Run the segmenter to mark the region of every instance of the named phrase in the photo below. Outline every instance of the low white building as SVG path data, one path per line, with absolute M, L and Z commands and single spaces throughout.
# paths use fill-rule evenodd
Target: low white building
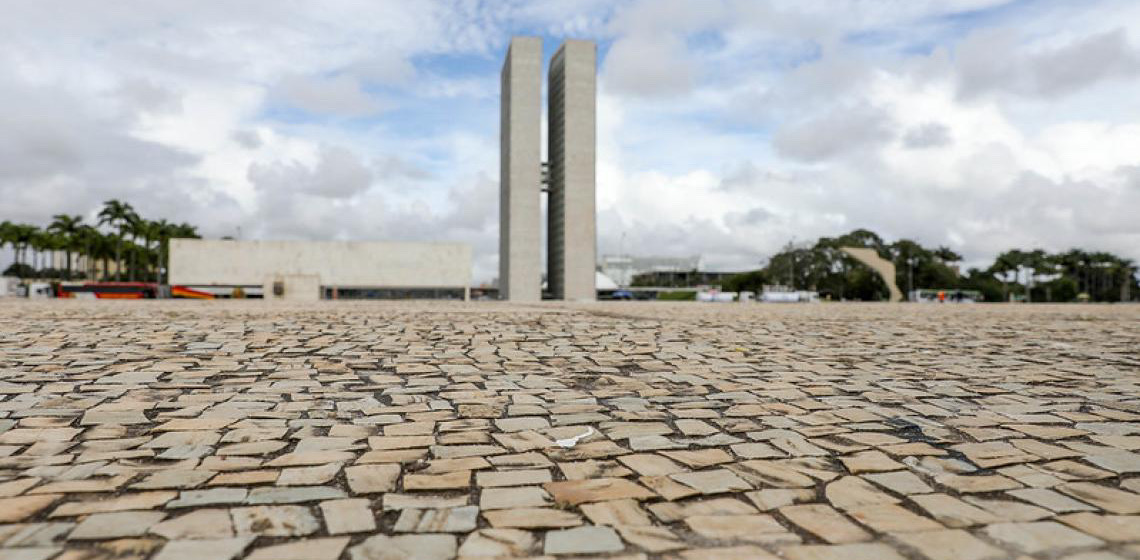
M 213 291 L 240 288 L 251 293 L 261 292 L 265 298 L 299 300 L 344 297 L 456 297 L 468 298 L 472 266 L 471 246 L 460 243 L 408 242 L 295 241 L 256 241 L 173 239 L 170 243 L 169 284 Z
M 622 287 L 630 286 L 634 277 L 640 274 L 655 272 L 687 272 L 701 270 L 701 256 L 679 257 L 612 255 L 602 255 L 598 265 L 601 272 Z
M 11 276 L 0 276 L 0 297 L 13 297 L 18 295 L 18 288 L 21 282 L 19 278 Z

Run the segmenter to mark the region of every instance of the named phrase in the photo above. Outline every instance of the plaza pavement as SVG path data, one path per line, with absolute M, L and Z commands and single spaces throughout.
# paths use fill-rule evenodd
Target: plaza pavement
M 268 302 L 37 301 L 0 301 L 0 559 L 436 559 L 586 555 L 626 558 L 843 560 L 1052 558 L 1099 560 L 1140 557 L 1140 306 L 787 305 L 604 303 L 576 306 L 542 305 L 324 302 L 310 305 L 275 305 Z

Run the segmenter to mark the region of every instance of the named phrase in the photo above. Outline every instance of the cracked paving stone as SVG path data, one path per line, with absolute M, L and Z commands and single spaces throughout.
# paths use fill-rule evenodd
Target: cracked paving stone
M 249 555 L 245 556 L 248 560 L 336 560 L 349 542 L 349 537 L 335 537 L 331 538 L 318 538 L 267 546 L 252 550 Z
M 246 501 L 249 491 L 243 488 L 217 488 L 204 490 L 183 491 L 177 500 L 170 501 L 166 505 L 167 509 L 194 507 L 210 505 L 240 504 Z
M 320 525 L 308 507 L 288 505 L 284 506 L 263 506 L 235 508 L 230 511 L 233 521 L 235 531 L 239 536 L 254 535 L 277 537 L 302 536 L 311 534 L 319 530 Z
M 1057 519 L 1067 525 L 1094 537 L 1113 542 L 1140 541 L 1140 516 L 1102 515 L 1086 512 L 1059 516 Z
M 647 514 L 635 500 L 625 499 L 580 505 L 580 509 L 594 525 L 621 526 L 650 526 L 652 522 Z
M 397 536 L 377 535 L 367 539 L 360 544 L 349 548 L 349 559 L 354 560 L 450 560 L 456 557 L 457 551 L 457 544 L 456 537 L 452 535 L 403 535 Z
M 198 509 L 182 515 L 165 520 L 150 527 L 149 532 L 172 541 L 179 540 L 218 539 L 234 537 L 234 531 L 232 519 L 228 509 Z
M 915 549 L 926 558 L 930 560 L 985 560 L 1005 558 L 1007 554 L 1002 550 L 995 547 L 960 529 L 948 529 L 896 535 L 899 541 Z
M 487 488 L 480 491 L 479 507 L 484 510 L 492 510 L 520 508 L 542 507 L 551 505 L 553 501 L 549 494 L 540 487 L 532 486 L 525 486 L 521 487 L 495 488 Z
M 138 511 L 124 512 L 98 513 L 87 516 L 76 526 L 68 536 L 68 540 L 102 540 L 114 538 L 140 536 L 146 533 L 151 527 L 167 516 L 162 512 Z
M 896 550 L 887 545 L 879 543 L 855 543 L 853 544 L 829 545 L 811 545 L 792 547 L 784 551 L 785 557 L 789 560 L 906 560 Z
M 473 531 L 476 527 L 480 508 L 475 506 L 463 506 L 455 508 L 422 510 L 409 508 L 402 510 L 393 528 L 397 532 L 426 533 L 467 533 Z
M 237 557 L 253 542 L 253 538 L 243 537 L 211 540 L 188 540 L 184 541 L 176 540 L 169 541 L 153 558 L 153 560 L 199 560 L 208 558 L 214 560 L 230 560 Z
M 797 543 L 801 541 L 800 537 L 789 532 L 770 515 L 762 514 L 751 514 L 747 515 L 698 515 L 685 518 L 684 522 L 690 530 L 708 539 L 727 542 L 738 541 L 773 544 L 780 543 Z
M 408 474 L 403 477 L 404 490 L 410 491 L 419 490 L 453 490 L 466 489 L 470 485 L 471 471 L 454 471 L 449 473 L 439 474 Z
M 778 510 L 780 514 L 794 524 L 831 544 L 840 544 L 866 541 L 871 539 L 871 535 L 862 529 L 839 512 L 829 506 L 821 504 L 803 504 L 783 507 Z
M 321 502 L 320 506 L 325 523 L 328 532 L 333 535 L 366 532 L 373 532 L 376 528 L 376 522 L 368 499 L 355 498 L 351 499 L 332 500 Z
M 344 469 L 348 485 L 354 494 L 390 492 L 395 489 L 397 480 L 401 471 L 400 465 L 383 464 L 381 465 L 363 465 L 348 467 Z
M 1055 522 L 1045 521 L 1032 523 L 996 523 L 983 528 L 983 532 L 992 539 L 1024 552 L 1031 554 L 1074 548 L 1097 546 L 1104 544 L 1101 540 Z
M 39 512 L 47 508 L 60 499 L 63 495 L 57 494 L 40 494 L 5 498 L 0 498 L 0 523 L 8 523 L 19 522 L 35 515 Z
M 573 512 L 550 508 L 515 508 L 511 509 L 481 512 L 483 516 L 493 528 L 524 528 L 531 529 L 573 527 L 582 525 L 582 518 Z
M 462 558 L 476 558 L 480 557 L 499 558 L 523 557 L 528 555 L 535 549 L 537 541 L 534 535 L 528 531 L 513 529 L 483 529 L 469 534 L 458 548 L 458 555 Z
M 624 479 L 601 479 L 549 482 L 542 486 L 557 503 L 576 505 L 583 503 L 603 501 L 627 498 L 640 499 L 652 498 L 656 494 L 641 486 Z
M 703 494 L 713 494 L 752 490 L 751 486 L 731 471 L 726 469 L 715 469 L 696 472 L 679 473 L 668 476 L 672 479 L 696 490 Z
M 1112 513 L 1123 514 L 1135 514 L 1140 513 L 1140 494 L 1125 491 L 1094 483 L 1077 482 L 1058 486 L 1057 490 L 1072 497 L 1095 506 Z

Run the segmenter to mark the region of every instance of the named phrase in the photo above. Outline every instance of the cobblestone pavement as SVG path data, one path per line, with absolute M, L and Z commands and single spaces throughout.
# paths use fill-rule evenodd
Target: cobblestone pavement
M 602 304 L 578 307 L 344 302 L 282 307 L 263 302 L 7 302 L 0 302 L 0 559 L 436 559 L 584 555 L 625 558 L 846 560 L 1051 558 L 1105 560 L 1140 557 L 1140 306 L 1049 306 Z

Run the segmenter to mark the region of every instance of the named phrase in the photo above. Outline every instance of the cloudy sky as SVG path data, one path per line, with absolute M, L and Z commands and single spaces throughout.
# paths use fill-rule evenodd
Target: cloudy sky
M 598 154 L 599 253 L 701 255 L 714 270 L 753 268 L 791 239 L 802 241 L 866 226 L 890 238 L 909 237 L 931 245 L 946 244 L 980 264 L 1007 247 L 1097 248 L 1140 259 L 1140 3 L 1132 0 L 861 0 L 287 1 L 0 1 L 0 219 L 46 224 L 53 213 L 93 214 L 108 197 L 129 200 L 144 216 L 196 223 L 206 235 L 269 239 L 390 239 L 467 241 L 476 249 L 475 279 L 488 281 L 497 273 L 498 75 L 511 35 L 542 35 L 548 57 L 565 37 L 595 39 L 599 45 Z

